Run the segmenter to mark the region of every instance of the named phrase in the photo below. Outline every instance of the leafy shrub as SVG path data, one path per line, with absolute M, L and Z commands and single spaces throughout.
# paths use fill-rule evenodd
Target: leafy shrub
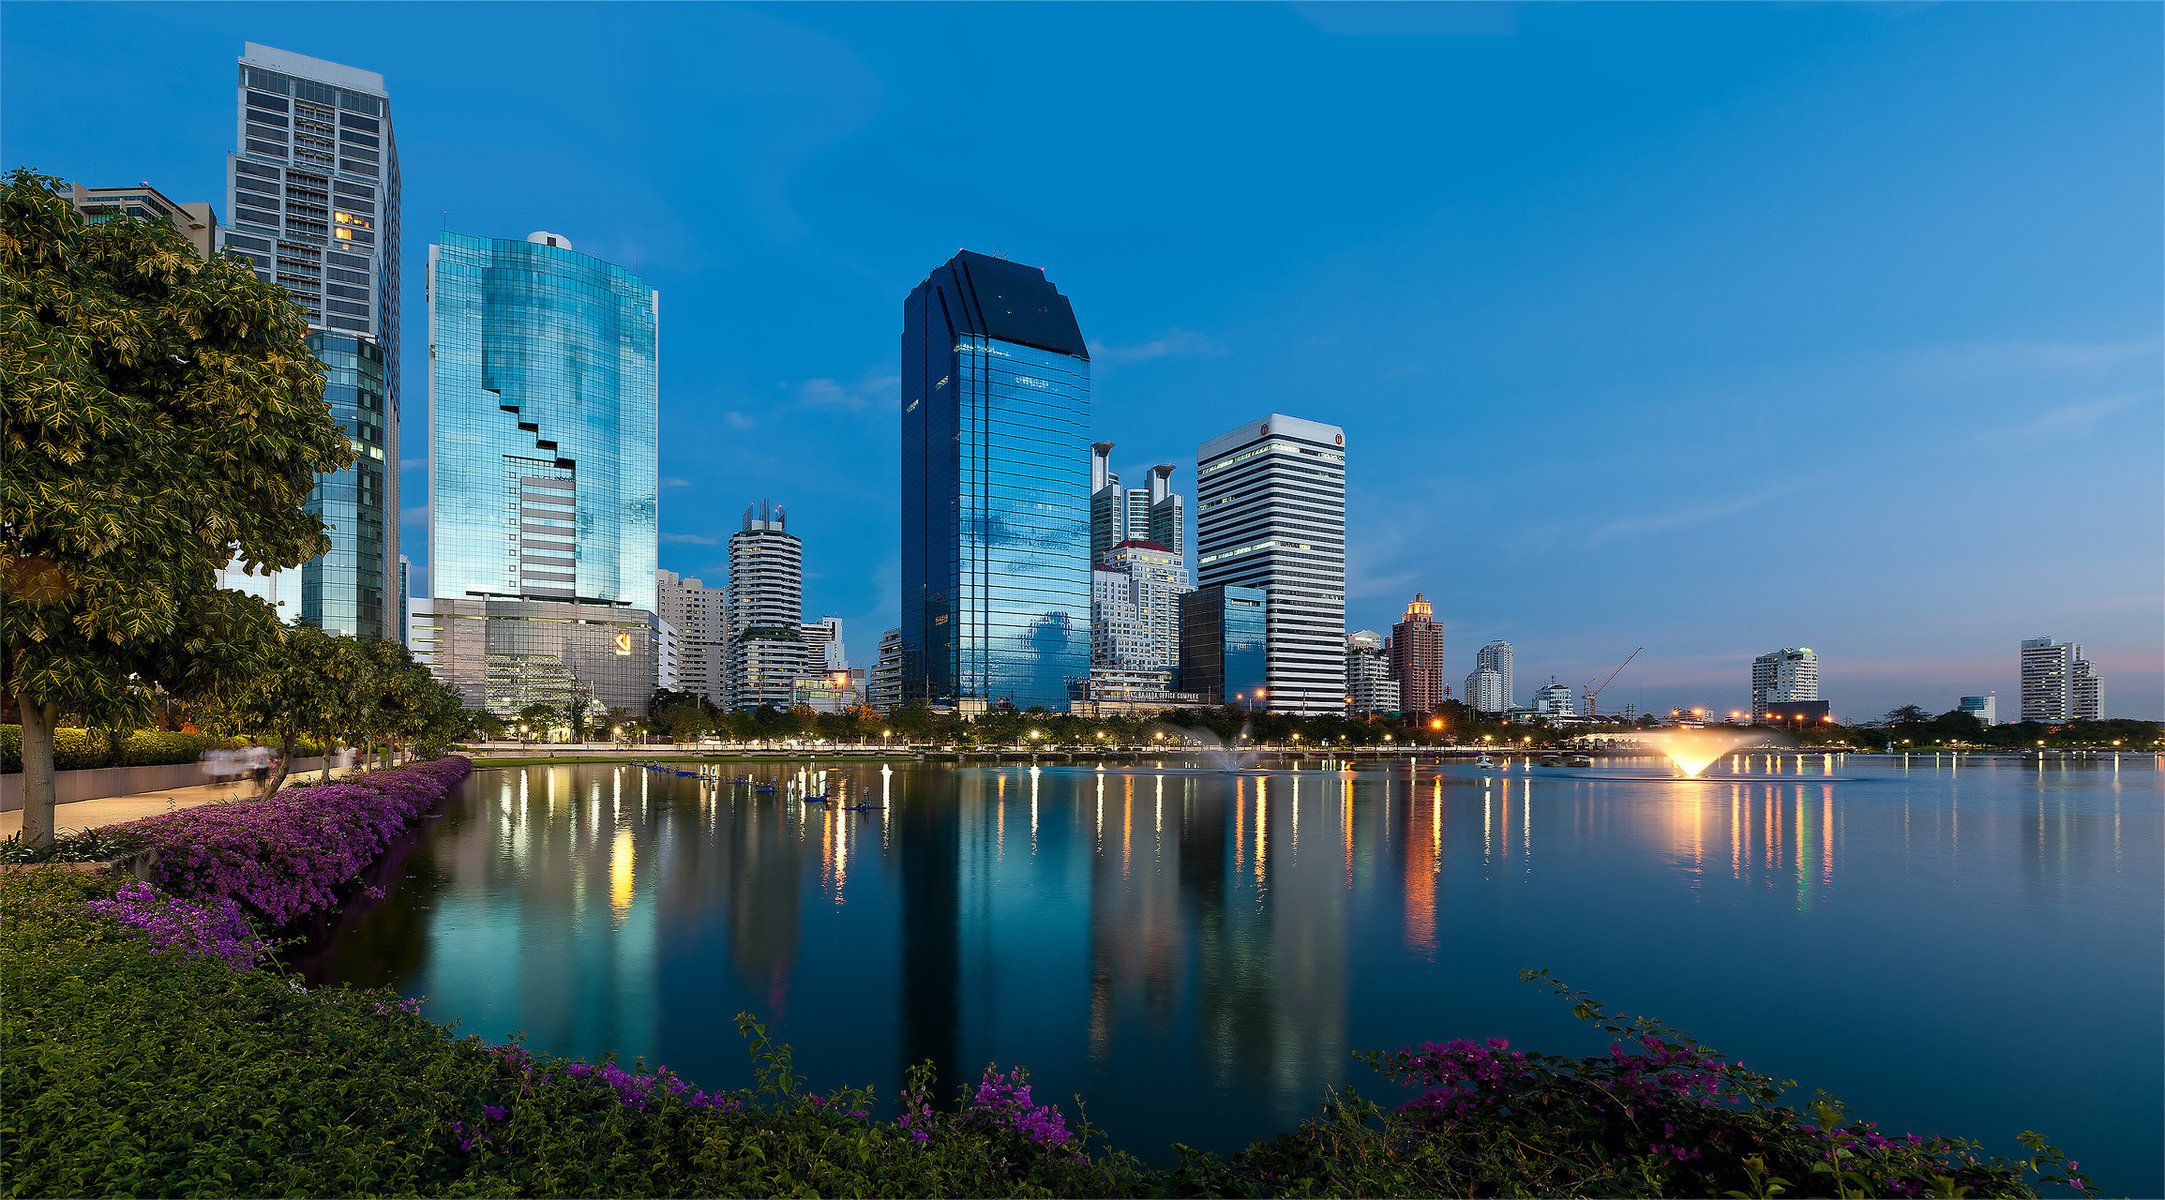
M 117 835 L 138 838 L 149 856 L 149 879 L 168 894 L 186 899 L 232 899 L 264 919 L 274 929 L 336 904 L 345 888 L 422 814 L 438 804 L 472 770 L 467 759 L 455 757 L 354 776 L 301 791 L 282 792 L 266 800 L 243 800 L 157 815 L 116 827 Z
M 140 850 L 143 845 L 141 837 L 120 827 L 98 827 L 61 834 L 44 850 L 33 850 L 25 845 L 19 833 L 0 838 L 0 864 L 108 862 Z
M 152 730 L 133 730 L 117 737 L 105 730 L 62 728 L 55 730 L 55 770 L 91 769 L 112 766 L 176 765 L 196 762 L 205 751 L 216 748 L 236 748 L 246 743 L 241 739 L 206 734 Z M 0 725 L 0 771 L 14 773 L 22 771 L 20 725 Z

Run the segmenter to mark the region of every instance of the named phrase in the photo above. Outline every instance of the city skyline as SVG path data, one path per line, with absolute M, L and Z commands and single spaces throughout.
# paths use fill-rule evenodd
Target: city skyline
M 904 88 L 878 14 L 690 10 L 617 34 L 670 59 L 662 29 L 675 21 L 805 48 L 817 81 L 857 80 L 805 119 L 839 129 L 779 131 L 713 192 L 742 231 L 690 230 L 636 156 L 626 165 L 590 154 L 560 180 L 550 97 L 530 116 L 470 119 L 460 106 L 513 102 L 477 91 L 440 48 L 318 11 L 10 8 L 4 125 L 16 161 L 98 188 L 143 179 L 182 202 L 217 195 L 233 137 L 232 60 L 249 40 L 382 73 L 397 100 L 412 239 L 457 227 L 509 239 L 549 227 L 636 269 L 671 300 L 672 327 L 718 330 L 663 364 L 662 565 L 689 575 L 721 576 L 717 513 L 744 491 L 787 493 L 807 535 L 865 576 L 806 580 L 816 605 L 871 633 L 894 626 L 894 545 L 857 511 L 891 496 L 894 307 L 908 276 L 967 242 L 1046 268 L 1075 300 L 1094 348 L 1091 432 L 1138 456 L 1114 465 L 1133 480 L 1237 420 L 1274 407 L 1343 425 L 1364 451 L 1348 482 L 1349 628 L 1383 628 L 1415 589 L 1434 599 L 1455 681 L 1483 641 L 1515 641 L 1530 678 L 1599 679 L 1635 644 L 1649 645 L 1602 705 L 1738 707 L 1740 670 L 1768 646 L 1811 644 L 1827 655 L 1822 688 L 1851 719 L 1911 701 L 1942 712 L 1961 695 L 2017 691 L 2012 644 L 2044 628 L 2083 643 L 2108 681 L 2107 715 L 2159 716 L 2156 278 L 2155 175 L 2156 119 L 2124 97 L 2157 92 L 2154 67 L 2114 53 L 2121 43 L 2156 44 L 2155 10 L 1647 14 L 1630 33 L 1642 46 L 1675 32 L 1676 92 L 1567 137 L 1551 126 L 1588 93 L 1561 90 L 1550 109 L 1497 117 L 1516 94 L 1497 62 L 1571 64 L 1570 23 L 1615 28 L 1599 13 L 1522 10 L 1500 28 L 1443 29 L 1390 48 L 1325 12 L 1225 12 L 1269 54 L 1316 53 L 1318 71 L 1339 78 L 1373 57 L 1468 64 L 1476 116 L 1416 126 L 1420 147 L 1467 147 L 1493 179 L 1400 165 L 1446 187 L 1429 208 L 1373 203 L 1345 215 L 1383 227 L 1375 238 L 1307 238 L 1261 268 L 1229 256 L 1236 236 L 1316 209 L 1314 196 L 1235 202 L 1227 236 L 1195 241 L 1196 220 L 1223 209 L 1181 171 L 1168 230 L 1119 225 L 1127 248 L 1062 232 L 1103 181 L 1062 202 L 1027 172 L 1005 195 L 938 213 L 849 208 L 822 190 L 838 169 L 882 163 L 861 144 L 893 121 L 922 122 L 937 96 Z M 1940 503 L 1972 474 L 2014 483 L 2038 454 L 2083 461 L 2086 482 L 2120 507 L 2077 525 L 2010 512 L 1995 522 L 1937 524 Z M 1544 177 L 1482 137 L 1557 133 L 1566 172 L 1604 201 L 1505 215 L 1499 201 Z M 819 346 L 714 297 L 789 262 L 791 298 L 834 295 Z M 1074 26 L 1083 44 L 1056 52 L 1055 72 L 1137 25 L 1197 26 L 1195 14 L 1117 12 L 1093 18 L 988 11 L 975 40 L 1028 24 Z M 1440 353 L 1404 342 L 1341 380 L 1350 338 L 1389 303 L 1409 301 L 1446 331 Z M 1771 539 L 1826 551 L 1771 599 L 1732 570 Z M 1673 264 L 1686 225 L 1654 211 L 1674 196 L 1699 197 L 1692 250 L 1743 275 L 1734 288 Z M 424 438 L 407 408 L 405 546 L 419 573 L 435 552 L 416 532 Z M 1938 147 L 1899 200 L 1867 177 L 1913 140 Z M 1644 128 L 1665 135 L 1700 175 L 1619 164 Z M 1800 177 L 1811 202 L 1774 199 L 1782 159 L 1801 145 L 1833 164 Z M 1812 444 L 1798 477 L 1767 474 L 1751 443 L 1785 437 Z M 1898 66 L 1930 44 L 1940 101 L 1900 91 Z M 1739 37 L 1742 79 L 1693 59 L 1716 35 Z M 1139 268 L 1176 247 L 1193 253 L 1197 287 Z M 1539 362 L 1555 342 L 1605 367 L 1577 378 Z M 1875 130 L 1849 125 L 1883 95 L 1912 102 Z M 1796 120 L 1838 105 L 1839 152 Z M 1675 308 L 1658 321 L 1613 311 L 1650 292 Z M 1168 167 L 1159 145 L 1142 144 L 1111 165 Z M 405 324 L 412 344 L 421 293 L 406 255 Z M 1524 314 L 1514 331 L 1469 309 L 1493 300 Z M 1828 94 L 1826 77 L 1862 71 L 1861 99 Z M 96 113 L 66 109 L 84 86 L 113 97 Z M 408 355 L 399 392 L 416 398 L 426 364 Z M 1612 329 L 1552 296 L 1590 294 Z M 822 487 L 792 486 L 821 446 Z M 747 105 L 790 83 L 758 71 Z M 2055 557 L 2049 573 L 2018 566 L 2033 544 Z M 1592 247 L 1594 264 L 1574 276 L 1557 259 Z M 598 200 L 630 165 L 634 194 Z M 1062 105 L 1108 100 L 1079 81 Z M 2050 134 L 2073 121 L 2089 136 L 2058 146 Z M 1269 303 L 1297 292 L 1302 324 Z M 1518 354 L 1486 356 L 1475 343 L 1498 337 Z

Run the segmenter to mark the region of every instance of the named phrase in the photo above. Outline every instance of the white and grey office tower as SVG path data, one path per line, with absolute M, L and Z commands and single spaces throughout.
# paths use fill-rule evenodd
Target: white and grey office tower
M 1514 648 L 1509 641 L 1495 641 L 1481 647 L 1477 653 L 1475 667 L 1465 680 L 1463 702 L 1480 714 L 1495 715 L 1505 713 L 1512 707 L 1514 694 L 1513 659 Z
M 283 617 L 366 638 L 403 639 L 397 601 L 399 549 L 399 367 L 400 177 L 388 97 L 380 74 L 247 42 L 238 64 L 236 152 L 228 156 L 227 224 L 219 245 L 253 261 L 258 276 L 283 286 L 307 315 L 310 346 L 327 370 L 326 399 L 358 455 L 353 466 L 319 477 L 307 504 L 326 524 L 332 547 L 323 556 L 268 580 L 232 573 L 220 581 L 280 603 Z
M 796 682 L 812 673 L 815 647 L 804 638 L 802 617 L 803 555 L 801 540 L 788 532 L 782 507 L 764 503 L 746 509 L 741 528 L 729 540 L 728 628 L 729 632 L 728 679 L 729 707 L 740 710 L 767 707 L 790 709 Z
M 1258 588 L 1266 592 L 1266 703 L 1270 711 L 1309 715 L 1343 713 L 1345 704 L 1345 452 L 1343 431 L 1339 427 L 1273 413 L 1203 443 L 1197 454 L 1197 586 L 1233 585 Z
M 2023 640 L 2020 644 L 2020 719 L 2025 722 L 2055 723 L 2076 720 L 2102 720 L 2102 682 L 2078 643 L 2054 643 L 2048 636 Z
M 1816 654 L 1809 648 L 1784 648 L 1758 657 L 1753 662 L 1751 672 L 1751 716 L 1755 721 L 1767 717 L 1771 706 L 1819 700 Z

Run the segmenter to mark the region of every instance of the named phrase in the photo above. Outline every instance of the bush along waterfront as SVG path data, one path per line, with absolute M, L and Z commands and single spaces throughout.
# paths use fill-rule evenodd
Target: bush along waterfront
M 756 1083 L 738 1091 L 706 1092 L 661 1067 L 564 1061 L 452 1034 L 389 990 L 307 989 L 273 957 L 267 935 L 331 904 L 418 814 L 442 799 L 469 769 L 453 758 L 139 823 L 152 883 L 41 869 L 0 877 L 0 999 L 14 1017 L 0 1027 L 0 1169 L 15 1194 L 232 1193 L 494 1195 L 862 1194 L 867 1195 L 1660 1195 L 2020 1196 L 2093 1190 L 2079 1166 L 2030 1133 L 2028 1157 L 2004 1161 L 1958 1139 L 1884 1134 L 1823 1093 L 1799 1109 L 1784 1102 L 1795 1086 L 1751 1071 L 1651 1019 L 1620 1017 L 1539 972 L 1528 973 L 1614 1039 L 1608 1054 L 1571 1059 L 1465 1039 L 1362 1057 L 1402 1090 L 1395 1106 L 1341 1091 L 1297 1129 L 1225 1157 L 1176 1146 L 1177 1164 L 1158 1169 L 1108 1145 L 1087 1122 L 1035 1097 L 1025 1071 L 992 1068 L 948 1098 L 927 1065 L 910 1072 L 890 1118 L 878 1118 L 871 1088 L 814 1092 L 759 1023 L 740 1015 Z

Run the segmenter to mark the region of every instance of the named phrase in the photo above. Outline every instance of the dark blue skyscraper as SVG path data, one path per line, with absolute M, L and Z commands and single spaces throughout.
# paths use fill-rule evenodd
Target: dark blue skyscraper
M 982 701 L 1064 708 L 1070 681 L 1087 677 L 1090 651 L 1089 354 L 1070 305 L 1039 269 L 963 250 L 912 291 L 906 303 L 901 350 L 901 622 L 904 701 Z

